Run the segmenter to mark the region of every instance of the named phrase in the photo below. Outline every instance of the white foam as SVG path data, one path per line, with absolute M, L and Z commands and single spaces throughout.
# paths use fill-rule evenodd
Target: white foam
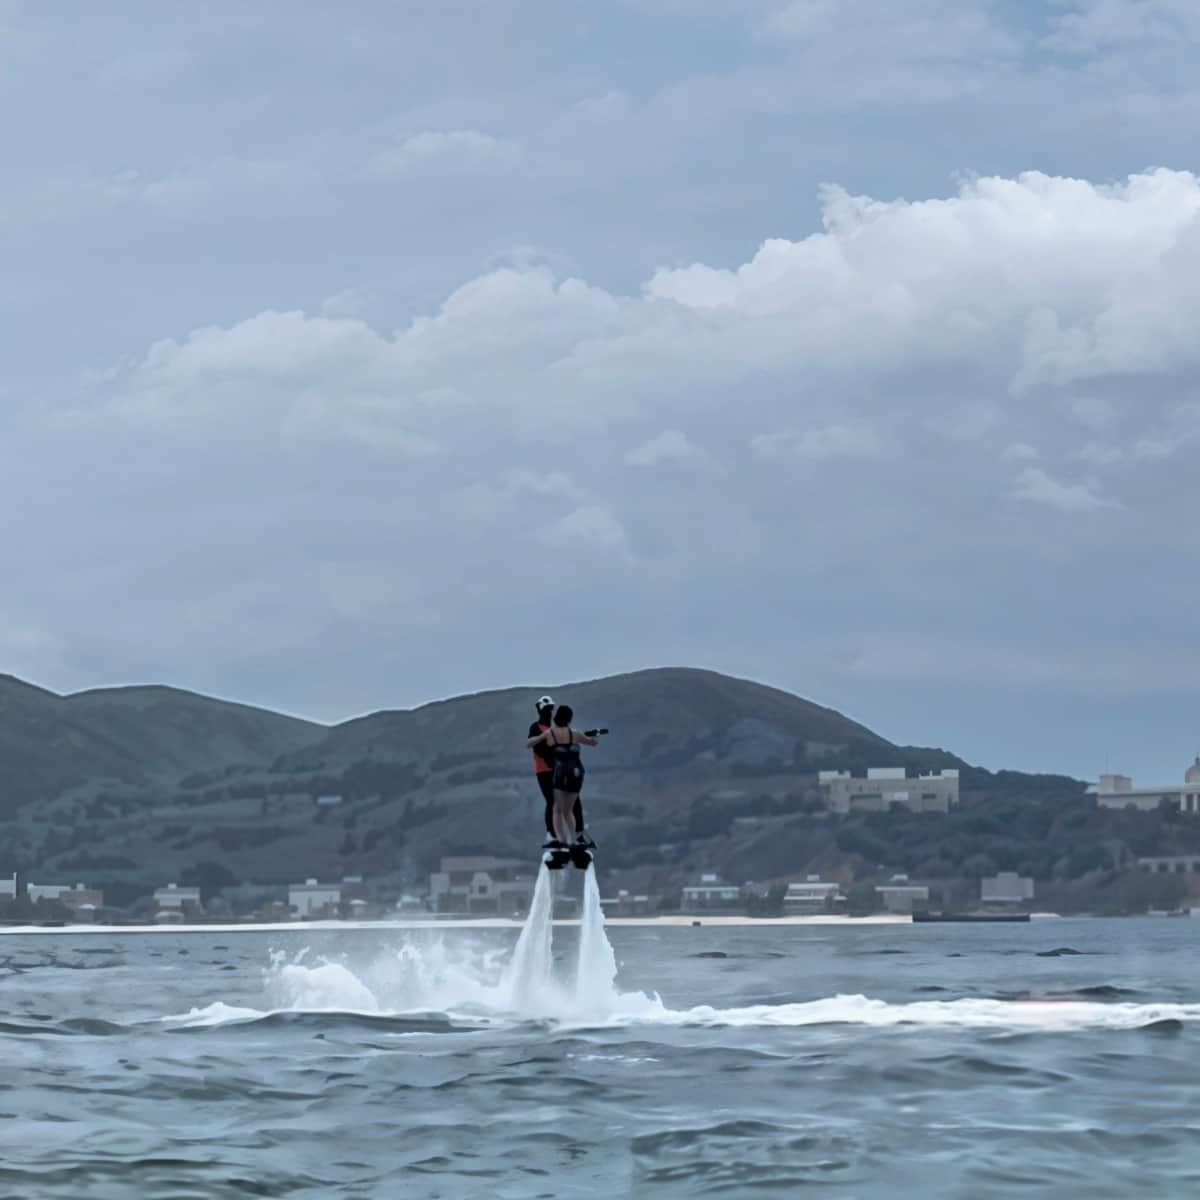
M 577 955 L 570 969 L 556 973 L 553 955 L 553 878 L 544 867 L 539 872 L 530 912 L 511 955 L 492 944 L 481 944 L 461 930 L 453 936 L 412 941 L 363 961 L 323 958 L 309 963 L 309 952 L 275 956 L 266 974 L 265 998 L 270 1007 L 263 1010 L 217 1003 L 172 1020 L 200 1026 L 252 1020 L 276 1012 L 314 1012 L 395 1016 L 439 1014 L 477 1024 L 509 1025 L 536 1018 L 562 1027 L 631 1025 L 794 1028 L 827 1024 L 883 1028 L 959 1028 L 1061 1031 L 1095 1029 L 1130 1029 L 1165 1020 L 1200 1021 L 1200 1004 L 1104 1003 L 1084 1000 L 1028 1001 L 970 998 L 895 1003 L 860 995 L 840 995 L 790 1003 L 722 1008 L 706 1005 L 669 1010 L 657 996 L 617 989 L 617 964 L 607 934 L 594 871 L 585 872 Z
M 199 1028 L 254 1021 L 269 1014 L 259 1009 L 231 1005 L 218 1001 L 202 1008 L 195 1008 L 184 1014 L 161 1018 L 165 1023 L 182 1026 Z
M 1120 1029 L 1137 1028 L 1160 1020 L 1200 1021 L 1200 1004 L 1110 1004 L 1082 1001 L 1014 1001 L 970 998 L 951 1000 L 892 1003 L 859 995 L 839 995 L 806 1002 L 721 1009 L 704 1005 L 682 1010 L 663 1009 L 652 1018 L 657 1023 L 727 1026 L 805 1026 L 823 1024 L 845 1024 L 878 1027 L 905 1026 L 1047 1030 Z

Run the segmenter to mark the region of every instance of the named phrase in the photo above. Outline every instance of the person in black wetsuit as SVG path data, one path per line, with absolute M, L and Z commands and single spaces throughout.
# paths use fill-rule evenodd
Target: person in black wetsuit
M 530 725 L 528 735 L 533 754 L 535 777 L 545 802 L 544 819 L 547 837 L 545 847 L 550 847 L 558 842 L 554 827 L 554 798 L 553 777 L 554 765 L 551 749 L 544 744 L 534 744 L 551 726 L 554 702 L 550 696 L 544 695 L 536 701 L 537 720 Z M 587 841 L 581 801 L 577 795 L 573 813 L 577 840 Z
M 575 814 L 584 777 L 584 772 L 580 752 L 580 745 L 597 746 L 599 738 L 572 727 L 573 711 L 568 705 L 560 705 L 555 713 L 550 727 L 527 740 L 531 749 L 544 748 L 553 764 L 552 783 L 554 801 L 552 818 L 555 837 L 560 845 L 586 843 L 586 836 L 576 825 Z

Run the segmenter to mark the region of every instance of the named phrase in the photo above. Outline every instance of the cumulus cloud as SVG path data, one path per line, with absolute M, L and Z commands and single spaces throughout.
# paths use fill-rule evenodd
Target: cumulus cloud
M 665 430 L 625 454 L 624 461 L 628 466 L 647 468 L 658 467 L 665 464 L 674 464 L 704 468 L 712 465 L 712 460 L 707 452 L 693 443 L 686 434 L 678 430 Z
M 1190 0 L 1063 0 L 1063 11 L 1051 17 L 1051 30 L 1042 41 L 1043 46 L 1055 51 L 1084 56 L 1146 42 L 1193 42 L 1200 39 L 1200 14 Z
M 621 560 L 630 560 L 627 534 L 621 523 L 609 509 L 602 505 L 589 505 L 574 509 L 563 516 L 554 520 L 541 531 L 540 538 L 544 544 L 557 550 L 570 550 L 582 557 L 608 559 L 614 557 Z
M 533 264 L 503 266 L 469 279 L 419 316 L 387 327 L 338 302 L 317 313 L 276 308 L 166 338 L 86 386 L 68 408 L 43 413 L 42 436 L 72 438 L 93 457 L 98 436 L 141 472 L 171 462 L 180 524 L 204 545 L 184 569 L 146 568 L 184 613 L 203 580 L 221 580 L 217 629 L 249 637 L 274 588 L 287 587 L 290 614 L 258 639 L 281 662 L 308 637 L 354 645 L 354 628 L 421 631 L 404 643 L 426 671 L 445 671 L 465 639 L 490 662 L 509 654 L 508 622 L 526 629 L 554 597 L 570 600 L 603 662 L 703 658 L 696 648 L 725 644 L 730 610 L 769 624 L 780 591 L 807 597 L 813 627 L 850 643 L 873 621 L 871 572 L 906 548 L 906 571 L 889 574 L 887 613 L 925 622 L 936 600 L 947 637 L 973 638 L 970 622 L 1025 622 L 1043 639 L 1085 637 L 1076 613 L 1054 614 L 1038 589 L 1011 590 L 1041 557 L 1068 564 L 1081 588 L 1115 555 L 1140 553 L 1123 522 L 1098 515 L 1134 514 L 1186 557 L 1192 526 L 1180 516 L 1200 495 L 1185 471 L 1165 485 L 1157 448 L 1189 444 L 1200 366 L 1190 330 L 1200 318 L 1199 182 L 1187 172 L 1154 171 L 1111 186 L 1041 175 L 966 180 L 944 199 L 880 201 L 827 188 L 820 228 L 805 238 L 766 240 L 738 266 L 696 263 L 652 272 L 641 285 L 619 290 Z M 192 528 L 190 511 L 210 511 L 219 495 L 237 540 Z M 776 661 L 751 630 L 735 652 L 749 669 Z M 687 632 L 675 620 L 680 594 L 690 596 Z M 272 547 L 270 574 L 252 564 L 264 543 Z M 1068 546 L 1048 511 L 1073 521 Z M 1103 588 L 1090 620 L 1118 599 Z M 613 614 L 641 613 L 634 633 Z
M 268 310 L 227 328 L 212 326 L 157 343 L 114 391 L 113 406 L 130 419 L 170 424 L 233 405 L 246 418 L 271 406 L 334 426 L 454 422 L 464 410 L 505 412 L 520 433 L 655 410 L 662 396 L 689 389 L 693 408 L 722 402 L 752 375 L 763 382 L 738 404 L 740 416 L 790 415 L 792 432 L 768 432 L 760 446 L 813 458 L 882 451 L 872 419 L 844 417 L 848 393 L 867 388 L 858 407 L 911 416 L 952 436 L 1000 435 L 1038 392 L 1059 391 L 1069 412 L 1092 426 L 1110 420 L 1119 400 L 1071 390 L 1107 378 L 1194 370 L 1200 363 L 1200 345 L 1192 335 L 1200 298 L 1200 185 L 1190 173 L 1160 170 L 1111 186 L 1038 175 L 968 181 L 948 200 L 878 202 L 830 188 L 824 195 L 824 231 L 797 241 L 769 240 L 738 269 L 693 266 L 655 272 L 637 296 L 623 296 L 540 267 L 498 269 L 462 285 L 434 313 L 390 334 L 357 319 Z M 910 382 L 920 372 L 956 380 L 958 395 L 933 394 Z M 543 417 L 556 396 L 571 397 L 549 422 Z
M 503 169 L 513 167 L 520 160 L 520 149 L 514 142 L 475 130 L 428 130 L 407 137 L 397 145 L 380 151 L 373 155 L 368 165 L 371 173 L 382 176 L 403 175 L 426 170 Z
M 1066 484 L 1054 478 L 1039 467 L 1028 467 L 1019 474 L 1014 486 L 1014 494 L 1017 498 L 1057 509 L 1067 513 L 1086 512 L 1114 506 L 1114 502 L 1098 496 L 1087 483 Z
M 876 430 L 865 426 L 834 425 L 828 427 L 757 435 L 751 439 L 751 446 L 760 456 L 785 461 L 821 461 L 829 459 L 878 458 L 886 452 L 885 442 Z

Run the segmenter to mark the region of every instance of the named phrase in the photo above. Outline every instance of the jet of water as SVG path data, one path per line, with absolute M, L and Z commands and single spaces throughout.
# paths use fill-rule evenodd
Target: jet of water
M 617 967 L 614 953 L 606 934 L 599 890 L 594 869 L 585 873 L 583 888 L 583 904 L 574 987 L 574 1000 L 581 1012 L 605 1013 L 612 1010 L 617 997 L 615 986 Z
M 521 1013 L 543 1007 L 550 986 L 552 961 L 552 885 L 549 870 L 543 865 L 539 870 L 529 913 L 520 935 L 505 975 L 510 1008 Z

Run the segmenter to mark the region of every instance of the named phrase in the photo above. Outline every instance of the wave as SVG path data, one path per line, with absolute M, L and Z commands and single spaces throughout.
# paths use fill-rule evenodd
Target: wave
M 634 1027 L 795 1028 L 838 1025 L 880 1029 L 967 1029 L 1038 1032 L 1063 1032 L 1097 1030 L 1142 1030 L 1177 1031 L 1200 1020 L 1200 1004 L 1109 1002 L 1082 1000 L 968 998 L 893 1002 L 861 995 L 837 995 L 807 1001 L 722 1008 L 704 1005 L 672 1009 L 656 995 L 614 992 L 605 1007 L 575 1004 L 568 988 L 561 985 L 530 1008 L 512 1007 L 508 993 L 498 984 L 478 983 L 473 991 L 463 989 L 449 1002 L 428 992 L 415 1005 L 386 1004 L 344 965 L 325 963 L 313 967 L 285 964 L 279 977 L 291 991 L 290 1002 L 264 1009 L 216 1003 L 167 1020 L 172 1027 L 198 1029 L 247 1023 L 286 1026 L 305 1023 L 355 1025 L 396 1034 L 468 1032 L 535 1024 L 561 1031 Z
M 1200 1021 L 1200 1004 L 1105 1003 L 1081 1000 L 1007 1000 L 971 998 L 894 1003 L 859 995 L 841 995 L 805 1002 L 724 1009 L 701 1006 L 676 1011 L 665 1009 L 656 1018 L 659 1022 L 711 1026 L 773 1026 L 856 1025 L 877 1028 L 905 1027 L 1054 1031 L 1150 1028 L 1164 1022 L 1183 1024 Z
M 518 1026 L 530 1022 L 566 1030 L 633 1026 L 802 1028 L 807 1026 L 838 1025 L 872 1028 L 948 1028 L 1039 1031 L 1154 1029 L 1175 1030 L 1200 1019 L 1200 1004 L 1118 1002 L 1121 989 L 1105 984 L 1075 995 L 947 998 L 894 1002 L 858 994 L 722 1008 L 704 1005 L 672 1009 L 656 994 L 621 991 L 616 985 L 617 964 L 606 934 L 594 873 L 585 875 L 583 912 L 574 955 L 553 953 L 551 873 L 540 871 L 529 915 L 513 951 L 457 939 L 410 942 L 365 962 L 325 959 L 310 962 L 307 950 L 289 958 L 277 953 L 266 974 L 264 1007 L 232 1006 L 221 1001 L 167 1020 L 173 1028 L 203 1028 L 244 1023 L 295 1024 L 302 1013 L 315 1020 L 365 1024 L 395 1033 L 431 1033 Z M 1068 946 L 1047 952 L 1055 955 L 1079 953 Z

